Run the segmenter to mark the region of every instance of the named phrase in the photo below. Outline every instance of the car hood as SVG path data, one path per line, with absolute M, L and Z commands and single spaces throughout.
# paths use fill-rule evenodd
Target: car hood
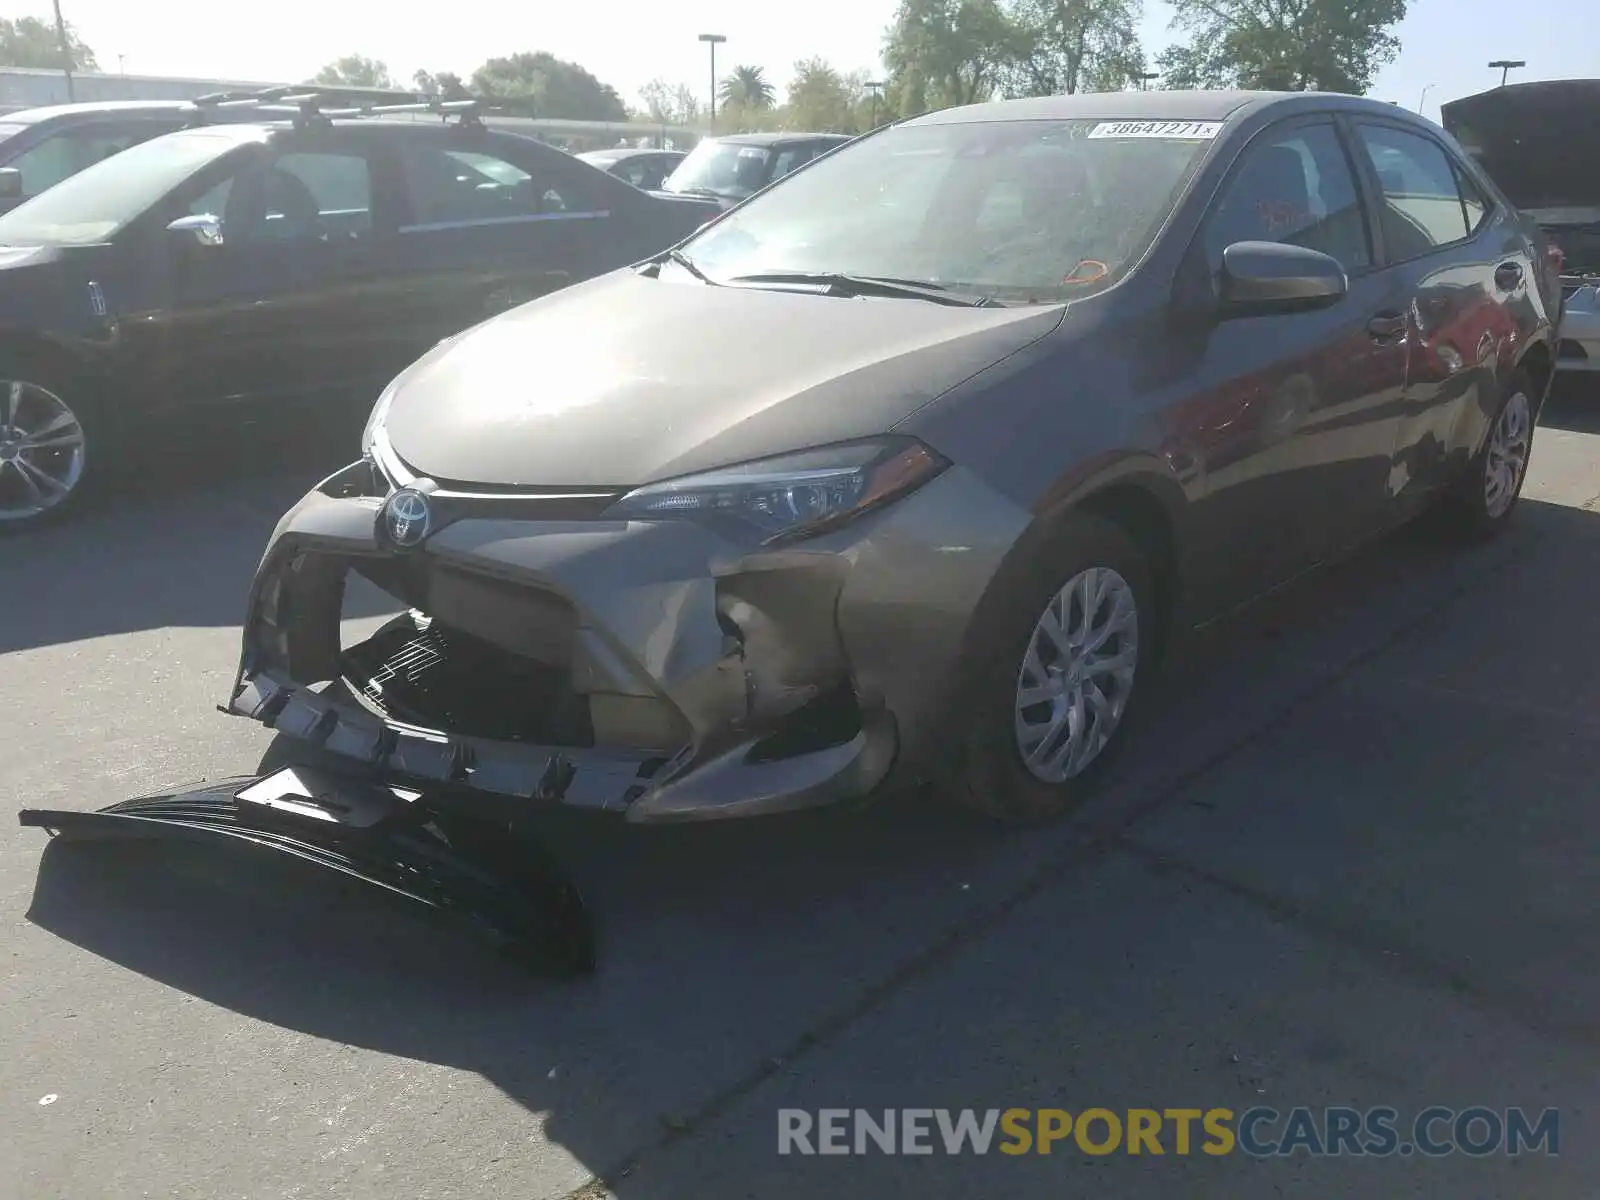
M 1061 319 L 1063 307 L 964 308 L 906 299 L 854 299 L 660 280 L 627 268 L 563 290 L 493 318 L 438 346 L 400 376 L 392 387 L 383 429 L 390 447 L 413 471 L 437 480 L 495 486 L 544 485 L 627 486 L 806 447 L 881 433 L 943 392 L 1049 332 Z
M 737 206 L 752 195 L 753 191 L 740 194 L 726 194 L 703 190 L 690 189 L 678 191 L 667 188 L 664 183 L 661 194 L 674 198 L 694 200 L 708 204 L 715 205 L 721 210 L 727 210 Z
M 20 271 L 52 264 L 62 260 L 68 256 L 63 248 L 47 246 L 10 246 L 0 245 L 0 272 Z
M 1600 128 L 1594 117 L 1600 110 L 1600 79 L 1546 81 L 1505 86 L 1447 103 L 1440 108 L 1443 125 L 1480 163 L 1513 204 L 1544 224 L 1584 223 L 1581 217 L 1564 222 L 1558 210 L 1600 209 Z
M 657 189 L 646 189 L 646 193 L 656 200 L 702 212 L 709 217 L 719 215 L 725 207 L 713 197 L 695 194 L 678 193 Z

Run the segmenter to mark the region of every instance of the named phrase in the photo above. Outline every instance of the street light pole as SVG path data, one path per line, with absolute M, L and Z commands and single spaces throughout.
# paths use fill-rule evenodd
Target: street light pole
M 876 129 L 879 124 L 879 104 L 882 89 L 885 85 L 885 81 L 869 81 L 865 83 L 865 87 L 870 90 L 872 98 L 871 112 L 872 116 L 871 123 L 872 128 Z
M 710 117 L 708 127 L 711 133 L 715 133 L 716 103 L 716 97 L 717 85 L 715 63 L 717 45 L 724 43 L 728 40 L 723 34 L 703 33 L 699 35 L 698 40 L 708 45 L 710 61 Z
M 1509 69 L 1526 67 L 1526 62 L 1522 60 L 1496 60 L 1487 64 L 1492 69 L 1500 69 L 1502 73 L 1500 86 L 1505 86 Z
M 1423 87 L 1419 100 L 1417 111 L 1419 115 L 1422 113 L 1427 94 L 1430 90 L 1439 85 L 1435 82 L 1431 82 Z
M 1148 90 L 1149 83 L 1160 78 L 1160 72 L 1141 72 L 1134 75 L 1134 79 L 1138 82 L 1139 90 L 1144 91 Z
M 72 71 L 73 67 L 71 48 L 59 0 L 53 0 L 56 28 L 62 59 L 62 67 L 66 83 L 68 102 L 75 102 L 75 88 Z

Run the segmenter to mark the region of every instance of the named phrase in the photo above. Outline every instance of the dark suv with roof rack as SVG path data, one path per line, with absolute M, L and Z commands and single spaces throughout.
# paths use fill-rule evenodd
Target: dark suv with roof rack
M 706 201 L 652 196 L 533 139 L 483 127 L 478 101 L 441 102 L 407 95 L 305 88 L 213 99 L 206 124 L 151 139 L 87 168 L 0 218 L 0 530 L 30 525 L 68 509 L 136 431 L 198 407 L 354 402 L 363 408 L 397 372 L 441 340 L 523 302 L 666 249 L 721 212 Z M 531 386 L 507 358 L 503 387 Z

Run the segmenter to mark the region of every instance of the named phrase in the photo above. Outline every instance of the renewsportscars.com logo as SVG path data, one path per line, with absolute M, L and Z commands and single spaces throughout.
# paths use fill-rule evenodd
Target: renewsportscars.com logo
M 1427 1107 L 1406 1121 L 1395 1108 L 1298 1107 L 1283 1111 L 1261 1106 L 1238 1112 L 1225 1108 L 1110 1109 L 1088 1108 L 1075 1113 L 1064 1109 L 778 1109 L 778 1152 L 782 1155 L 947 1154 L 1050 1154 L 1059 1149 L 1091 1155 L 1228 1155 L 1241 1152 L 1252 1157 L 1323 1156 L 1410 1156 L 1559 1154 L 1559 1110 L 1544 1109 L 1533 1119 L 1522 1109 Z

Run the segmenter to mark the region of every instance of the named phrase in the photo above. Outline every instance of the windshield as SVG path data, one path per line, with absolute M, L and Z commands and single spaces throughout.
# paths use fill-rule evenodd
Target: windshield
M 927 283 L 1013 302 L 1054 302 L 1108 287 L 1125 274 L 1149 246 L 1220 126 L 1212 122 L 1139 123 L 1077 120 L 996 122 L 898 127 L 867 138 L 782 181 L 683 247 L 685 253 L 713 283 L 743 276 L 794 273 L 847 274 Z
M 188 178 L 242 142 L 238 131 L 209 130 L 180 132 L 152 139 L 105 159 L 65 179 L 0 218 L 0 245 L 86 245 L 106 241 Z
M 663 189 L 674 192 L 710 194 L 730 199 L 743 199 L 761 188 L 766 180 L 771 153 L 766 147 L 708 140 L 700 143 L 676 168 L 663 184 Z

